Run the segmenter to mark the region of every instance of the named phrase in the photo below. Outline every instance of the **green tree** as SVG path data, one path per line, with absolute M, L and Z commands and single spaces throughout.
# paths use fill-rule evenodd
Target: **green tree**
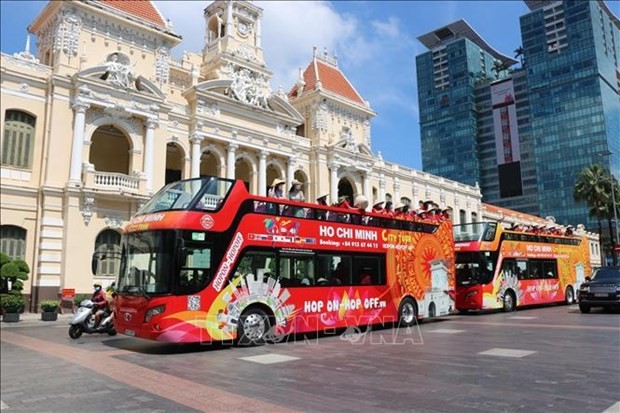
M 11 260 L 5 253 L 0 256 L 0 263 L 2 263 L 0 270 L 0 277 L 1 281 L 0 286 L 1 292 L 9 292 L 9 281 L 11 285 L 11 292 L 20 294 L 23 289 L 23 282 L 27 280 L 30 269 L 27 263 L 20 259 Z
M 602 238 L 602 227 L 601 220 L 607 219 L 612 245 L 615 243 L 613 230 L 611 221 L 614 215 L 613 210 L 613 202 L 611 194 L 612 177 L 608 170 L 600 165 L 597 164 L 584 168 L 577 176 L 574 189 L 574 199 L 578 202 L 585 202 L 589 209 L 589 217 L 597 219 L 598 223 L 599 234 Z M 620 191 L 617 181 L 613 178 L 614 189 L 616 197 L 616 202 L 618 205 L 618 191 Z M 612 253 L 615 265 L 616 263 L 616 256 Z M 600 250 L 603 251 L 603 245 Z

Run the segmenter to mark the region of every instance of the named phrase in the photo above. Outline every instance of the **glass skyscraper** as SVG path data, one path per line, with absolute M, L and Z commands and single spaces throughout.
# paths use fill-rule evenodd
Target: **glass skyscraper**
M 554 216 L 559 224 L 583 223 L 592 228 L 586 205 L 573 202 L 573 191 L 576 174 L 584 168 L 596 163 L 609 167 L 620 180 L 620 73 L 618 61 L 620 57 L 620 22 L 603 1 L 525 1 L 531 11 L 520 18 L 523 66 L 514 70 L 500 71 L 516 62 L 488 53 L 497 61 L 481 66 L 475 59 L 449 58 L 443 63 L 449 85 L 444 89 L 437 88 L 437 70 L 428 62 L 441 50 L 464 50 L 478 48 L 481 58 L 486 51 L 485 42 L 462 31 L 440 42 L 440 34 L 459 21 L 418 38 L 430 51 L 417 56 L 423 170 L 469 184 L 479 182 L 485 202 L 542 216 Z M 469 104 L 468 110 L 460 106 L 440 107 L 443 94 Z M 468 80 L 463 88 L 450 75 L 463 72 Z M 610 159 L 599 156 L 604 151 L 614 152 Z

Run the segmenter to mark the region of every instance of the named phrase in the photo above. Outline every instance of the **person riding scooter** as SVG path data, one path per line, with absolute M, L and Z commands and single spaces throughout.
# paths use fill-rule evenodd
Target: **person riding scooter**
M 93 303 L 93 312 L 95 315 L 95 319 L 94 328 L 98 327 L 103 316 L 109 309 L 107 297 L 100 284 L 94 284 L 94 291 L 92 295 L 91 300 Z

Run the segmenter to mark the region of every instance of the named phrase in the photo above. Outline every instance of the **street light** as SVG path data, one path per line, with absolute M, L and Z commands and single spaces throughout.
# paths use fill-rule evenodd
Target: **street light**
M 611 155 L 614 153 L 608 150 L 606 150 L 599 153 L 599 155 L 608 158 L 608 164 L 610 176 L 611 191 L 612 199 L 612 206 L 614 215 L 615 227 L 615 243 L 620 246 L 619 233 L 619 224 L 617 215 L 617 211 L 615 195 L 615 191 L 614 187 L 615 187 L 614 177 L 612 172 L 611 161 Z M 615 249 L 616 245 L 612 245 L 612 256 L 616 257 Z

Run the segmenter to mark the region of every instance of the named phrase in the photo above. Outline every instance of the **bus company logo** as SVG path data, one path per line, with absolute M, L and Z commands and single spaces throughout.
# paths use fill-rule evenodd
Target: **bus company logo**
M 200 224 L 201 224 L 203 228 L 207 229 L 207 230 L 212 228 L 214 224 L 214 220 L 212 216 L 209 214 L 204 214 L 200 220 Z
M 129 223 L 132 224 L 136 224 L 152 222 L 157 222 L 161 221 L 165 218 L 166 214 L 164 213 L 153 213 L 155 214 L 150 214 L 137 216 L 132 219 Z
M 233 240 L 231 245 L 228 250 L 221 265 L 216 274 L 213 284 L 214 289 L 218 292 L 222 289 L 224 283 L 238 255 L 240 250 L 243 243 L 243 236 L 239 231 Z

